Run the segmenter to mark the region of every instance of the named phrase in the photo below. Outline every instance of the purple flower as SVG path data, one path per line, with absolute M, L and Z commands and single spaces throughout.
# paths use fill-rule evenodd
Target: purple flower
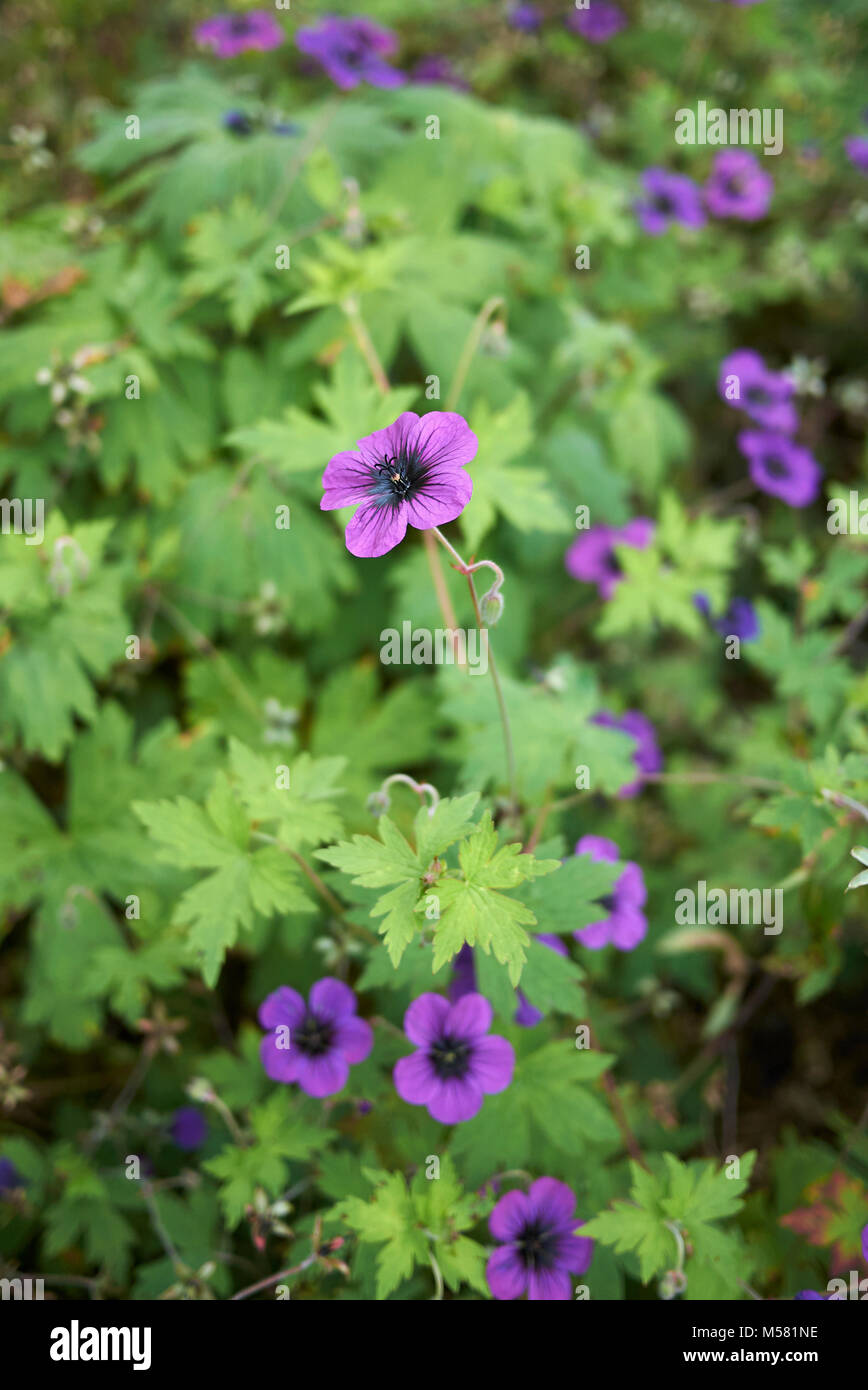
M 348 18 L 329 15 L 314 27 L 299 30 L 296 35 L 297 46 L 305 54 L 316 59 L 340 89 L 351 89 L 364 81 L 381 88 L 394 88 L 407 81 L 404 75 L 382 60 L 384 56 L 390 56 L 397 50 L 397 38 L 392 32 L 359 15 Z
M 369 1024 L 356 1016 L 357 1001 L 353 992 L 345 983 L 327 976 L 312 986 L 307 1006 L 301 994 L 289 987 L 280 987 L 265 999 L 259 1010 L 259 1023 L 269 1031 L 259 1047 L 264 1070 L 271 1079 L 288 1084 L 295 1082 L 309 1095 L 320 1098 L 336 1094 L 347 1082 L 350 1064 L 364 1062 L 373 1047 L 373 1034 Z
M 0 1199 L 15 1190 L 25 1186 L 25 1181 L 18 1171 L 11 1159 L 4 1157 L 0 1157 Z
M 498 1200 L 489 1216 L 489 1228 L 494 1238 L 502 1243 L 489 1258 L 485 1274 L 495 1300 L 514 1300 L 526 1292 L 529 1301 L 569 1301 L 572 1295 L 570 1275 L 583 1273 L 590 1265 L 594 1240 L 574 1234 L 583 1223 L 574 1216 L 576 1199 L 572 1189 L 558 1179 L 543 1177 L 533 1182 L 528 1193 L 513 1189 Z
M 567 570 L 574 578 L 597 585 L 600 597 L 609 600 L 623 575 L 614 551 L 617 545 L 627 545 L 637 549 L 645 549 L 651 542 L 654 532 L 654 523 L 650 519 L 639 517 L 619 528 L 602 525 L 593 526 L 580 534 L 567 551 L 565 562 Z
M 183 1150 L 190 1151 L 199 1147 L 206 1141 L 208 1130 L 206 1120 L 200 1111 L 194 1107 L 181 1107 L 174 1113 L 170 1130 L 171 1137 L 176 1145 Z
M 804 1290 L 794 1295 L 794 1301 L 824 1301 L 825 1296 L 813 1290 Z
M 574 937 L 590 949 L 599 949 L 611 943 L 623 951 L 633 950 L 647 933 L 647 920 L 642 910 L 647 896 L 642 871 L 636 863 L 628 862 L 613 887 L 611 893 L 601 900 L 601 907 L 607 914 L 598 921 L 573 932 Z M 576 843 L 575 854 L 587 854 L 595 861 L 617 862 L 620 857 L 619 849 L 612 840 L 594 835 L 585 835 Z
M 856 135 L 845 139 L 844 144 L 845 153 L 852 164 L 863 172 L 868 173 L 868 136 Z
M 725 637 L 736 636 L 743 642 L 754 640 L 760 635 L 760 625 L 755 609 L 748 599 L 737 597 L 733 598 L 728 608 L 720 619 L 711 619 L 710 603 L 706 595 L 699 593 L 694 596 L 694 604 L 698 610 L 711 620 L 712 627 L 721 635 Z
M 588 8 L 572 11 L 565 21 L 568 28 L 579 34 L 591 43 L 603 43 L 615 36 L 627 25 L 627 19 L 620 7 L 605 0 L 591 0 Z
M 593 716 L 591 722 L 598 725 L 622 730 L 633 736 L 637 742 L 637 747 L 633 755 L 633 760 L 641 774 L 650 774 L 659 772 L 664 764 L 657 741 L 653 724 L 639 711 L 631 710 L 618 717 L 604 710 Z M 641 788 L 643 780 L 641 775 L 633 781 L 621 787 L 617 794 L 621 798 L 634 797 Z
M 780 433 L 750 430 L 741 432 L 737 438 L 738 446 L 748 459 L 750 476 L 760 489 L 797 508 L 805 507 L 814 501 L 818 494 L 823 471 L 808 450 L 796 444 L 785 435 Z
M 544 1014 L 534 1006 L 530 1002 L 521 990 L 517 988 L 516 993 L 518 1002 L 513 1022 L 523 1027 L 533 1027 L 543 1019 Z M 541 933 L 536 935 L 535 939 L 539 942 L 563 957 L 569 956 L 566 947 L 558 936 L 546 933 Z
M 195 39 L 198 44 L 211 47 L 217 57 L 231 58 L 247 50 L 268 51 L 283 43 L 284 32 L 273 16 L 266 11 L 251 11 L 249 12 L 215 16 L 203 22 L 195 29 Z
M 458 91 L 469 91 L 469 85 L 454 69 L 449 58 L 443 55 L 430 55 L 419 60 L 414 66 L 410 74 L 410 80 L 413 84 L 440 85 L 448 86 Z
M 700 189 L 689 177 L 658 168 L 649 168 L 642 173 L 641 180 L 646 195 L 634 205 L 641 226 L 648 234 L 656 236 L 664 233 L 673 221 L 690 228 L 700 228 L 706 223 L 706 217 L 702 205 Z
M 727 356 L 720 365 L 718 380 L 719 394 L 727 403 L 743 411 L 754 420 L 768 429 L 788 434 L 794 432 L 798 424 L 797 412 L 791 398 L 794 394 L 794 385 L 786 375 L 770 370 L 760 355 L 751 349 L 739 349 Z M 727 394 L 729 380 L 733 377 L 737 378 L 738 398 L 732 398 Z
M 746 221 L 754 221 L 764 217 L 769 208 L 774 188 L 774 180 L 750 151 L 734 149 L 719 153 L 715 157 L 710 177 L 704 188 L 706 206 L 715 217 L 731 217 Z
M 357 441 L 357 450 L 335 454 L 324 471 L 321 509 L 326 510 L 362 503 L 346 528 L 346 546 L 353 555 L 369 558 L 384 555 L 403 539 L 408 525 L 424 530 L 456 519 L 471 498 L 473 480 L 462 470 L 476 455 L 479 442 L 463 417 L 453 412 L 432 412 L 422 417 L 405 411 L 394 424 Z
M 488 1034 L 492 1019 L 492 1007 L 479 993 L 466 994 L 453 1006 L 441 995 L 427 992 L 412 1002 L 405 1015 L 404 1031 L 419 1050 L 397 1062 L 394 1071 L 395 1086 L 400 1097 L 410 1104 L 425 1105 L 433 1119 L 447 1125 L 474 1118 L 481 1107 L 484 1095 L 502 1092 L 510 1085 L 516 1059 L 511 1044 L 500 1036 Z
M 862 1257 L 865 1262 L 868 1263 L 868 1223 L 861 1229 L 861 1247 Z
M 509 11 L 507 17 L 508 23 L 514 28 L 529 33 L 537 31 L 540 27 L 542 20 L 536 5 L 528 3 L 517 3 Z

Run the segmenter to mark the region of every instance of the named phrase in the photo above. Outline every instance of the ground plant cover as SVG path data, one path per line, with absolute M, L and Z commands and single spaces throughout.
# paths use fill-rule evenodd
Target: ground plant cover
M 2 12 L 0 182 L 0 1277 L 44 1280 L 45 1297 L 61 1300 L 847 1300 L 868 1296 L 868 314 L 868 11 L 856 0 L 436 0 L 216 5 L 209 0 L 8 0 Z

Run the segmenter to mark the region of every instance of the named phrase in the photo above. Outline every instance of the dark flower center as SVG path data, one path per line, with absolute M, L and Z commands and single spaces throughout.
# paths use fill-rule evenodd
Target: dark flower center
M 674 203 L 672 199 L 669 195 L 662 193 L 655 193 L 651 200 L 651 208 L 661 214 L 670 215 L 674 212 Z
M 558 1237 L 556 1232 L 545 1228 L 541 1220 L 526 1225 L 516 1242 L 517 1252 L 520 1259 L 528 1270 L 552 1269 L 557 1263 L 557 1253 Z
M 231 34 L 235 37 L 240 37 L 245 35 L 252 30 L 252 23 L 248 16 L 242 15 L 234 15 L 229 18 L 228 27 Z
M 764 406 L 772 403 L 772 397 L 769 391 L 759 386 L 752 386 L 745 392 L 745 398 L 748 403 L 755 406 Z
M 614 912 L 616 907 L 616 900 L 614 894 L 609 894 L 599 900 L 601 906 L 610 914 Z
M 398 455 L 384 456 L 381 462 L 374 466 L 373 501 L 382 506 L 388 505 L 397 506 L 400 502 L 411 500 L 415 492 L 424 479 L 426 471 L 416 458 L 402 453 Z
M 329 1050 L 334 1036 L 334 1027 L 330 1021 L 321 1019 L 311 1013 L 307 1013 L 301 1026 L 293 1032 L 292 1039 L 298 1049 L 307 1055 L 313 1057 L 320 1056 Z
M 791 470 L 780 456 L 776 455 L 767 455 L 763 462 L 766 473 L 772 478 L 783 479 L 790 477 Z
M 435 1071 L 440 1079 L 462 1079 L 469 1069 L 472 1053 L 471 1045 L 467 1041 L 445 1034 L 431 1046 L 428 1054 Z

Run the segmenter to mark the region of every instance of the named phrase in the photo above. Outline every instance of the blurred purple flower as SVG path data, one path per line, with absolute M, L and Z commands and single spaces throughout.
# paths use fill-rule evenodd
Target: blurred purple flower
M 0 1199 L 7 1194 L 25 1186 L 25 1181 L 12 1161 L 6 1157 L 0 1157 Z
M 523 1027 L 533 1027 L 543 1019 L 544 1013 L 531 1004 L 521 989 L 517 989 L 516 994 L 518 1003 L 514 1017 L 514 1022 Z M 563 957 L 569 956 L 567 948 L 558 936 L 546 933 L 540 933 L 535 936 L 535 940 Z
M 594 715 L 590 722 L 601 726 L 622 730 L 633 736 L 637 741 L 637 746 L 632 758 L 641 774 L 652 774 L 660 771 L 663 764 L 662 754 L 657 743 L 654 725 L 640 711 L 630 710 L 619 717 L 604 709 Z M 633 781 L 621 787 L 617 794 L 621 799 L 635 796 L 642 787 L 643 779 L 641 775 Z
M 784 434 L 752 430 L 741 432 L 737 438 L 739 448 L 749 461 L 749 474 L 759 488 L 796 508 L 808 506 L 818 496 L 823 470 L 808 450 L 796 444 Z
M 469 502 L 472 492 L 472 478 L 463 470 L 476 454 L 479 442 L 463 417 L 453 412 L 439 411 L 420 416 L 406 411 L 390 426 L 358 441 L 356 451 L 343 451 L 332 458 L 324 471 L 321 509 L 330 510 L 361 503 L 346 529 L 346 546 L 353 555 L 369 558 L 385 554 L 403 540 L 408 524 L 422 531 L 455 519 Z
M 300 29 L 296 35 L 296 44 L 300 51 L 319 62 L 338 87 L 345 90 L 353 88 L 363 81 L 381 88 L 397 87 L 406 81 L 405 75 L 382 60 L 396 52 L 398 42 L 395 34 L 362 16 L 342 17 L 328 15 L 315 27 Z
M 487 1261 L 486 1277 L 495 1300 L 514 1300 L 526 1292 L 529 1301 L 569 1301 L 572 1296 L 571 1275 L 583 1273 L 589 1267 L 593 1253 L 593 1239 L 574 1234 L 583 1223 L 575 1217 L 576 1198 L 571 1188 L 555 1178 L 543 1177 L 533 1181 L 527 1193 L 513 1189 L 498 1200 L 489 1217 L 489 1231 L 500 1244 Z
M 308 1005 L 298 992 L 288 986 L 280 987 L 264 1000 L 258 1015 L 261 1026 L 269 1031 L 261 1041 L 260 1054 L 266 1074 L 273 1080 L 287 1084 L 296 1083 L 310 1096 L 321 1098 L 338 1093 L 347 1082 L 350 1065 L 365 1061 L 373 1046 L 373 1034 L 369 1024 L 356 1016 L 357 1000 L 349 986 L 335 978 L 325 977 L 311 987 Z M 278 1046 L 278 1036 L 288 1039 L 288 1046 Z M 278 1035 L 277 1028 L 289 1029 L 288 1034 Z
M 604 525 L 592 526 L 578 536 L 567 551 L 565 559 L 566 569 L 574 578 L 597 585 L 599 596 L 608 601 L 614 592 L 622 573 L 615 554 L 615 546 L 625 545 L 644 550 L 651 542 L 654 532 L 654 523 L 650 519 L 639 517 L 620 527 L 612 527 Z
M 508 23 L 514 28 L 529 33 L 537 31 L 541 26 L 542 18 L 536 6 L 529 3 L 520 3 L 513 6 L 509 11 L 507 17 Z
M 748 599 L 737 597 L 733 598 L 724 615 L 718 619 L 711 619 L 710 603 L 706 595 L 699 593 L 694 596 L 694 604 L 703 615 L 710 619 L 712 627 L 724 637 L 736 636 L 743 642 L 754 640 L 760 635 L 760 625 L 755 609 Z
M 589 8 L 571 11 L 566 20 L 567 27 L 593 43 L 605 43 L 624 29 L 628 21 L 622 10 L 608 0 L 590 0 Z
M 844 144 L 845 153 L 852 164 L 863 172 L 868 173 L 868 136 L 856 135 L 845 139 Z
M 766 216 L 774 190 L 774 179 L 760 164 L 756 156 L 745 150 L 734 149 L 718 153 L 715 157 L 709 179 L 704 188 L 706 206 L 714 216 L 735 218 L 746 221 L 754 221 Z
M 205 1118 L 199 1110 L 194 1107 L 181 1107 L 174 1113 L 169 1133 L 174 1143 L 183 1150 L 190 1151 L 200 1147 L 207 1138 L 208 1128 Z
M 473 1118 L 481 1108 L 484 1095 L 502 1092 L 511 1083 L 515 1062 L 513 1047 L 505 1038 L 488 1034 L 492 1019 L 491 1004 L 479 993 L 465 994 L 454 1006 L 442 995 L 427 992 L 412 1002 L 404 1017 L 404 1032 L 418 1050 L 396 1062 L 393 1075 L 397 1093 L 407 1103 L 426 1106 L 433 1119 L 445 1124 L 453 1124 Z
M 862 1257 L 865 1262 L 868 1263 L 868 1223 L 861 1229 L 861 1247 Z
M 612 892 L 603 899 L 600 904 L 606 915 L 598 921 L 573 932 L 574 937 L 589 949 L 599 949 L 611 943 L 622 951 L 633 950 L 647 933 L 647 919 L 642 911 L 647 895 L 641 867 L 633 862 L 627 862 L 622 873 L 613 885 Z M 585 835 L 576 843 L 575 851 L 576 855 L 587 854 L 595 861 L 617 862 L 621 856 L 618 847 L 612 840 L 594 835 Z
M 410 74 L 410 82 L 419 85 L 446 85 L 458 91 L 470 91 L 469 85 L 454 69 L 450 59 L 444 55 L 432 55 L 419 60 L 414 66 Z
M 784 374 L 770 370 L 760 355 L 751 349 L 738 349 L 721 362 L 718 378 L 718 390 L 722 399 L 768 429 L 788 434 L 797 430 L 798 416 L 792 400 L 794 389 L 792 381 Z M 738 399 L 728 399 L 727 394 L 727 379 L 737 377 L 739 395 Z
M 252 11 L 248 12 L 214 16 L 198 26 L 195 31 L 196 42 L 202 46 L 210 47 L 219 58 L 231 58 L 247 50 L 268 51 L 280 45 L 284 39 L 284 32 L 273 16 L 268 11 Z
M 635 209 L 641 226 L 648 234 L 656 236 L 664 233 L 673 221 L 690 228 L 699 228 L 705 225 L 706 216 L 702 206 L 701 190 L 689 177 L 655 167 L 644 170 L 641 180 L 646 196 L 635 203 Z
M 465 942 L 452 963 L 453 973 L 447 991 L 447 996 L 450 1002 L 454 1004 L 466 994 L 477 992 L 476 977 L 473 948 Z

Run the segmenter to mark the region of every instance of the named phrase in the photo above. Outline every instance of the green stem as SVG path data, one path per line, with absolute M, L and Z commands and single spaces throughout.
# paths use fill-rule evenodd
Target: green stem
M 488 663 L 497 701 L 503 734 L 510 794 L 513 805 L 517 807 L 518 803 L 516 768 L 510 722 L 498 669 L 489 634 L 488 651 Z M 472 603 L 480 631 L 487 630 L 483 621 L 472 575 L 461 556 L 437 527 L 430 528 L 436 537 L 452 556 L 467 579 Z
M 469 369 L 477 351 L 487 324 L 495 312 L 504 306 L 505 301 L 499 296 L 494 296 L 483 305 L 466 339 L 444 407 L 444 411 L 453 411 L 456 407 L 461 395 Z

